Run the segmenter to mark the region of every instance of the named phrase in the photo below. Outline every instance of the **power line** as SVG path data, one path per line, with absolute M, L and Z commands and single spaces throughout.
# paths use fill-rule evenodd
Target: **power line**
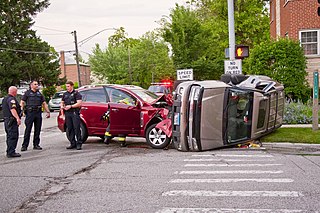
M 49 36 L 53 35 L 55 36 L 56 35 L 66 35 L 71 33 L 55 33 L 53 34 L 39 34 L 39 36 L 40 36 L 47 35 L 45 36 L 51 35 Z
M 95 36 L 105 31 L 110 30 L 118 30 L 115 28 L 108 28 L 104 29 L 86 38 L 78 42 L 78 45 L 81 46 L 90 40 Z
M 73 42 L 67 42 L 69 43 L 59 44 L 61 45 L 56 45 L 55 48 L 61 47 L 64 46 L 75 43 Z
M 44 27 L 34 25 L 34 27 L 48 30 L 59 32 L 70 33 L 69 31 L 66 31 L 55 29 Z
M 53 54 L 52 52 L 48 52 L 36 51 L 22 50 L 15 49 L 5 48 L 1 48 L 0 46 L 0 50 L 6 50 L 16 52 L 28 53 L 41 54 Z

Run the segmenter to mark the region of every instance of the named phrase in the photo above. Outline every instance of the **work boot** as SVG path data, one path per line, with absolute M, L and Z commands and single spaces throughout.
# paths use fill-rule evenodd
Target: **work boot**
M 42 147 L 38 146 L 40 145 L 36 145 L 32 148 L 35 150 L 42 150 Z
M 77 147 L 75 145 L 71 145 L 67 147 L 65 148 L 67 149 L 75 149 Z
M 17 153 L 13 153 L 11 154 L 7 154 L 7 156 L 8 158 L 21 157 L 21 154 Z
M 122 147 L 126 147 L 127 146 L 126 141 L 126 137 L 124 136 L 120 136 L 118 140 L 120 141 L 118 142 L 121 142 L 120 146 Z
M 77 144 L 76 147 L 77 150 L 81 150 L 82 149 L 82 145 L 81 144 Z

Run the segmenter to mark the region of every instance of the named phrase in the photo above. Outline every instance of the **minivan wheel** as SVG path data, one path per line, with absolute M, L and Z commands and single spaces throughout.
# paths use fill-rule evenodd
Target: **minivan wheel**
M 82 122 L 80 123 L 81 139 L 82 143 L 85 143 L 88 137 L 88 135 L 86 127 L 84 123 Z M 66 129 L 66 135 L 69 141 L 71 142 L 71 139 L 69 133 L 68 135 L 69 130 L 68 132 L 68 126 Z
M 170 139 L 161 129 L 157 128 L 156 127 L 157 124 L 151 124 L 153 125 L 149 126 L 146 132 L 146 140 L 147 144 L 156 149 L 162 149 L 169 145 L 170 141 Z

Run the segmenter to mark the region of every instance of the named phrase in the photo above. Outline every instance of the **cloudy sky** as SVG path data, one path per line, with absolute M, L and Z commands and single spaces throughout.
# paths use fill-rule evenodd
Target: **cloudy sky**
M 35 24 L 33 28 L 42 39 L 46 41 L 58 51 L 64 50 L 65 51 L 74 50 L 74 38 L 71 32 L 76 30 L 78 39 L 80 41 L 104 29 L 124 27 L 129 37 L 138 38 L 147 32 L 160 26 L 155 22 L 160 20 L 162 16 L 167 16 L 174 7 L 176 2 L 182 6 L 186 0 L 50 0 L 51 5 L 46 9 L 35 17 Z M 108 37 L 114 33 L 114 30 L 107 30 L 95 36 L 91 40 L 79 47 L 80 54 L 86 59 L 96 42 L 104 48 L 106 46 Z

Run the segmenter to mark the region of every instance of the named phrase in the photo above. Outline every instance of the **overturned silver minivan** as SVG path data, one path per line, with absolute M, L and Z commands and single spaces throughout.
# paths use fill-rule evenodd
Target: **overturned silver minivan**
M 282 125 L 284 106 L 284 87 L 267 76 L 222 75 L 221 81 L 210 80 L 204 81 L 187 81 L 179 84 L 175 90 L 174 101 L 172 108 L 172 119 L 161 122 L 157 126 L 172 138 L 173 144 L 175 148 L 181 151 L 203 151 L 225 146 L 243 143 L 252 139 L 256 139 L 273 131 Z

